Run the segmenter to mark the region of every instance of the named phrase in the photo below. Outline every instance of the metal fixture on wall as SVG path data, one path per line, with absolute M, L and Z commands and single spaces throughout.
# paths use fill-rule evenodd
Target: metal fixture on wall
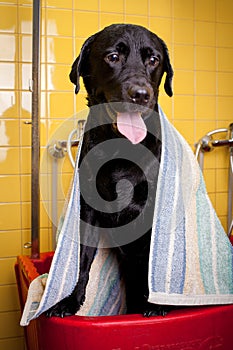
M 233 231 L 233 219 L 232 215 L 233 205 L 233 123 L 231 123 L 228 128 L 218 129 L 209 132 L 205 135 L 195 144 L 196 150 L 195 154 L 200 166 L 201 170 L 203 170 L 204 164 L 204 153 L 213 151 L 215 148 L 222 147 L 229 147 L 229 160 L 230 158 L 229 166 L 228 189 L 228 211 L 227 232 L 229 237 Z M 212 136 L 221 133 L 226 133 L 227 138 L 215 140 Z
M 232 214 L 233 208 L 233 123 L 231 123 L 229 127 L 229 139 L 232 141 L 229 147 L 230 164 L 229 165 L 229 175 L 228 184 L 229 188 L 228 199 L 228 234 L 230 235 L 233 231 L 233 218 L 231 214 Z

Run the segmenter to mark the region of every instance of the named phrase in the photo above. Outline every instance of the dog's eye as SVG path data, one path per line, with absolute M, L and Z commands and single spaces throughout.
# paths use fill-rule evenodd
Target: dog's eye
M 105 58 L 106 61 L 112 63 L 117 63 L 119 60 L 119 54 L 117 53 L 110 53 L 112 54 L 108 54 Z
M 157 66 L 159 63 L 159 58 L 155 56 L 151 56 L 149 59 L 149 64 L 152 66 Z

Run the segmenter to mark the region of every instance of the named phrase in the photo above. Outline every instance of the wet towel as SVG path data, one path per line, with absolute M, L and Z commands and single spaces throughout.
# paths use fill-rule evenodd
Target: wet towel
M 187 143 L 167 119 L 161 108 L 159 109 L 162 137 L 162 150 L 155 205 L 149 263 L 149 301 L 157 304 L 184 305 L 226 304 L 233 303 L 233 250 L 228 238 L 218 219 L 207 194 L 201 171 L 191 149 Z M 24 314 L 21 321 L 22 325 L 28 324 L 31 319 L 35 318 L 72 292 L 78 280 L 79 272 L 79 241 L 80 209 L 79 174 L 78 163 L 82 143 L 81 141 L 77 157 L 72 188 L 68 205 L 59 237 L 56 251 L 52 263 L 44 293 L 33 314 L 28 315 Z M 105 289 L 99 294 L 99 290 L 94 290 L 94 295 L 99 301 L 107 299 L 111 302 L 106 304 L 104 315 L 118 313 L 122 308 L 118 302 L 118 308 L 110 308 L 117 295 L 116 290 L 121 291 L 120 278 L 115 265 L 115 280 L 111 282 L 115 289 L 113 294 L 108 298 L 104 295 Z M 101 308 L 96 307 L 92 314 L 97 316 Z M 104 278 L 107 286 L 109 274 L 105 274 Z

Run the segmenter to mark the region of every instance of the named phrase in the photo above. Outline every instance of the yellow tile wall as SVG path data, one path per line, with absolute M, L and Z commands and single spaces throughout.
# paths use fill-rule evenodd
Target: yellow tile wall
M 85 38 L 107 25 L 118 22 L 128 22 L 143 25 L 160 35 L 167 43 L 175 72 L 174 81 L 174 97 L 170 100 L 161 89 L 160 103 L 172 122 L 188 141 L 192 147 L 197 140 L 207 132 L 215 128 L 226 127 L 233 121 L 233 92 L 232 88 L 233 68 L 233 0 L 120 0 L 113 2 L 105 0 L 42 0 L 41 105 L 41 136 L 42 154 L 48 142 L 63 122 L 68 130 L 67 119 L 75 125 L 72 116 L 86 108 L 85 93 L 83 87 L 78 97 L 74 96 L 74 89 L 68 78 L 71 63 L 78 53 L 81 45 Z M 23 243 L 30 239 L 30 162 L 31 150 L 30 145 L 31 127 L 24 122 L 30 120 L 31 106 L 31 94 L 29 90 L 29 80 L 31 76 L 31 66 L 32 0 L 6 0 L 0 2 L 0 142 L 0 348 L 6 350 L 24 349 L 23 330 L 18 326 L 20 315 L 13 268 L 16 255 L 30 253 L 23 248 Z M 206 155 L 204 172 L 209 193 L 222 222 L 226 228 L 227 179 L 228 163 L 227 151 L 222 149 Z M 51 250 L 51 224 L 42 201 L 41 206 L 41 251 Z M 67 159 L 64 164 L 64 175 L 60 179 L 65 192 L 68 188 L 72 169 Z M 46 172 L 46 159 L 43 170 Z

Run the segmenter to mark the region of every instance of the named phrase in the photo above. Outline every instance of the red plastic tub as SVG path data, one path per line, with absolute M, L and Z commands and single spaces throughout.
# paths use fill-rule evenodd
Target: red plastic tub
M 229 350 L 233 348 L 233 305 L 227 305 L 225 306 L 216 306 L 187 308 L 172 311 L 165 317 L 157 317 L 145 318 L 140 315 L 131 315 L 92 317 L 73 316 L 62 319 L 57 317 L 47 318 L 42 315 L 36 320 L 32 321 L 28 327 L 25 327 L 25 336 L 28 350 L 132 350 L 202 350 L 215 349 Z M 23 308 L 25 303 L 30 282 L 40 274 L 48 272 L 53 257 L 53 253 L 43 253 L 37 261 L 25 256 L 19 256 L 15 268 L 17 279 L 21 308 Z

